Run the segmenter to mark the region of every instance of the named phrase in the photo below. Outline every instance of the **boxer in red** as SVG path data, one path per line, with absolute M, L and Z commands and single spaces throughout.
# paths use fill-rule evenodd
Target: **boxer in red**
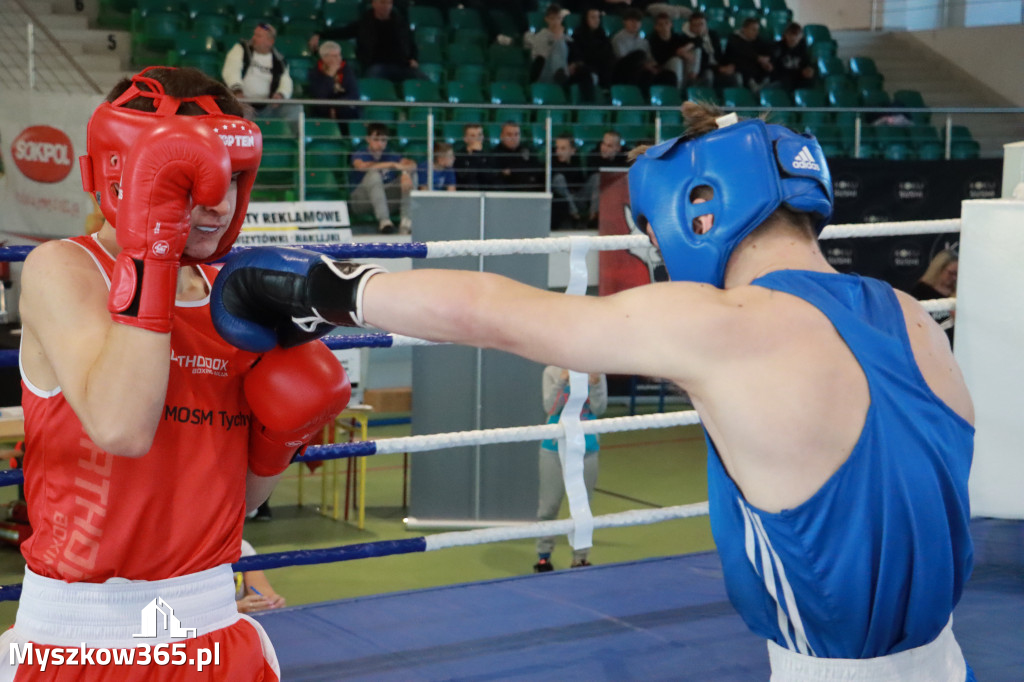
M 45 243 L 30 253 L 23 270 L 21 367 L 26 435 L 25 488 L 33 534 L 23 546 L 27 567 L 16 623 L 0 640 L 0 680 L 278 680 L 281 673 L 272 646 L 259 624 L 236 611 L 231 563 L 239 558 L 244 513 L 262 502 L 303 443 L 347 404 L 351 388 L 339 363 L 322 343 L 300 352 L 275 349 L 261 355 L 239 351 L 221 339 L 211 325 L 208 301 L 216 270 L 205 264 L 226 254 L 240 231 L 261 154 L 261 133 L 229 91 L 197 70 L 155 67 L 118 84 L 89 120 L 87 154 L 81 161 L 84 189 L 95 192 L 106 222 L 95 235 Z

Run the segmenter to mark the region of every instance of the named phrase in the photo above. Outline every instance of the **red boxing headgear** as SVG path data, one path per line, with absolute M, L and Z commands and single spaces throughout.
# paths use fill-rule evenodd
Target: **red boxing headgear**
M 239 234 L 244 219 L 262 152 L 262 135 L 257 125 L 240 117 L 224 114 L 211 94 L 179 99 L 166 94 L 162 83 L 145 75 L 147 68 L 133 77 L 131 86 L 113 102 L 105 102 L 98 107 L 90 119 L 87 129 L 87 154 L 79 158 L 84 191 L 97 193 L 99 206 L 106 220 L 115 228 L 119 195 L 112 185 L 120 184 L 125 155 L 129 153 L 140 132 L 162 117 L 176 115 L 182 102 L 193 102 L 207 113 L 195 117 L 210 126 L 220 137 L 229 153 L 232 171 L 237 177 L 237 196 L 234 215 L 214 254 L 201 262 L 216 260 L 227 254 Z M 127 108 L 122 105 L 138 96 L 151 98 L 156 111 L 150 112 Z M 181 260 L 185 265 L 200 262 L 186 257 Z

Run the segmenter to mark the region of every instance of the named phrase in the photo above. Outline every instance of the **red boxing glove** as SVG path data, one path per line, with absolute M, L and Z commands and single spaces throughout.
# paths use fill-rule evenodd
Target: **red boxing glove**
M 341 364 L 323 343 L 317 341 L 287 349 L 277 348 L 265 353 L 244 379 L 244 393 L 253 414 L 249 443 L 249 469 L 256 475 L 265 477 L 274 476 L 285 471 L 298 449 L 345 408 L 351 396 L 350 382 Z
M 186 116 L 165 117 L 140 134 L 127 155 L 121 182 L 121 194 L 117 214 L 116 238 L 122 250 L 115 261 L 107 307 L 115 321 L 162 333 L 170 333 L 173 317 L 178 270 L 190 229 L 192 205 L 215 206 L 223 201 L 230 186 L 232 172 L 229 153 L 218 135 L 198 118 Z

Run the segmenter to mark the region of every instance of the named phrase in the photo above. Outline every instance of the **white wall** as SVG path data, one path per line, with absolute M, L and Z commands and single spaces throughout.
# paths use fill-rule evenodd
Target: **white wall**
M 793 10 L 795 20 L 802 24 L 824 24 L 832 30 L 865 29 L 870 28 L 872 3 L 870 0 L 789 0 L 788 7 Z
M 1024 62 L 1024 25 L 1012 25 L 918 31 L 907 33 L 907 37 L 914 40 L 955 64 L 1016 106 L 1024 106 L 1024 79 L 1021 74 L 1021 66 Z

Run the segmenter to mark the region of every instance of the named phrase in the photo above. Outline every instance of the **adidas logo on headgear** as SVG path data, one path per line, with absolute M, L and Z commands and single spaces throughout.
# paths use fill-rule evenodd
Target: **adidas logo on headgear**
M 793 168 L 818 171 L 822 170 L 805 144 L 794 159 L 792 163 Z

